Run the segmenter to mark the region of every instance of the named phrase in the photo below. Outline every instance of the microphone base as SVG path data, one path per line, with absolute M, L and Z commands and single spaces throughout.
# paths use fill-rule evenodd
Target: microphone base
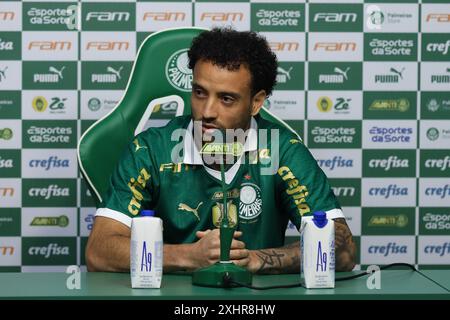
M 193 273 L 192 278 L 192 284 L 199 286 L 224 288 L 234 286 L 224 282 L 224 277 L 226 275 L 235 281 L 249 285 L 253 284 L 252 283 L 252 274 L 246 269 L 238 266 L 232 263 L 223 263 L 219 262 L 215 264 L 198 270 Z

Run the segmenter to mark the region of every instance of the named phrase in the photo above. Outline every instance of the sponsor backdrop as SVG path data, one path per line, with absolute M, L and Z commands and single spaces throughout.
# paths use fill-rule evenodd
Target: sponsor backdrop
M 83 131 L 114 107 L 122 95 L 139 45 L 151 33 L 168 27 L 233 25 L 240 30 L 255 30 L 265 35 L 279 58 L 278 84 L 274 93 L 266 102 L 266 107 L 292 125 L 302 136 L 330 180 L 336 194 L 340 199 L 359 248 L 357 259 L 359 269 L 374 263 L 409 262 L 424 268 L 448 268 L 450 264 L 450 5 L 448 0 L 338 1 L 326 0 L 304 1 L 119 1 L 0 1 L 0 271 L 61 271 L 71 264 L 85 264 L 84 249 L 93 221 L 93 202 L 79 174 L 76 159 L 76 143 Z M 162 124 L 174 114 L 171 104 L 161 106 L 153 116 Z M 291 238 L 299 235 L 290 225 L 286 235 Z

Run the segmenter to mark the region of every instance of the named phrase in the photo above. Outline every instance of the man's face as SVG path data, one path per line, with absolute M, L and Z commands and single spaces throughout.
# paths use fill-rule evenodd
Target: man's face
M 238 70 L 232 71 L 215 65 L 208 61 L 203 60 L 199 60 L 195 65 L 193 73 L 193 85 L 191 99 L 192 115 L 194 121 L 201 121 L 202 126 L 195 126 L 196 134 L 202 135 L 206 135 L 215 129 L 241 129 L 245 130 L 249 128 L 251 116 L 257 114 L 265 99 L 265 92 L 262 90 L 252 97 L 251 92 L 251 76 L 249 70 L 245 67 L 241 65 Z

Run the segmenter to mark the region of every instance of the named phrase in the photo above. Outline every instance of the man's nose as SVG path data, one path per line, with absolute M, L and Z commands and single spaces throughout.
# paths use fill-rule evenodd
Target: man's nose
M 213 98 L 211 98 L 207 100 L 202 111 L 202 115 L 203 119 L 213 119 L 217 118 L 218 114 L 218 100 Z

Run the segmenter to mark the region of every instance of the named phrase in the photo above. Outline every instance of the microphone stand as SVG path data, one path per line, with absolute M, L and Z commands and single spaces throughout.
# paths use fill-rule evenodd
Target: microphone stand
M 223 195 L 223 202 L 222 217 L 220 227 L 220 261 L 213 265 L 194 271 L 192 278 L 192 284 L 194 285 L 212 287 L 229 287 L 228 282 L 223 281 L 225 277 L 232 280 L 251 285 L 252 281 L 252 274 L 246 269 L 236 265 L 230 261 L 230 253 L 231 245 L 236 225 L 231 224 L 228 216 L 227 195 L 227 189 L 225 179 L 224 158 L 220 163 L 221 179 L 221 183 Z

